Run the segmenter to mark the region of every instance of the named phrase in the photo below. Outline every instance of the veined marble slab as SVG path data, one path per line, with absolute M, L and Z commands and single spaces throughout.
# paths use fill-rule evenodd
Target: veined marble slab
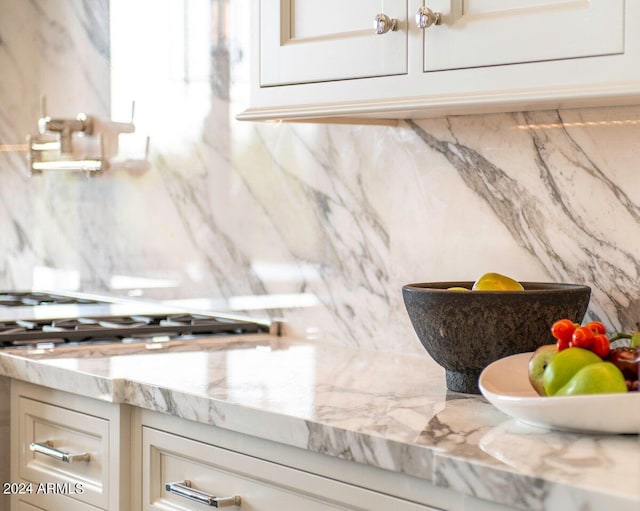
M 479 396 L 446 392 L 443 370 L 426 355 L 407 355 L 359 350 L 257 335 L 237 343 L 213 339 L 173 346 L 158 344 L 154 349 L 142 344 L 122 355 L 108 346 L 82 348 L 45 354 L 22 352 L 22 356 L 0 351 L 0 374 L 67 391 L 140 407 L 380 468 L 415 476 L 464 494 L 526 510 L 636 510 L 640 504 L 640 439 L 636 435 L 600 436 L 564 433 L 523 425 L 499 412 Z
M 174 300 L 203 300 L 214 310 L 243 310 L 261 303 L 270 317 L 285 317 L 294 334 L 359 348 L 420 354 L 422 350 L 402 305 L 401 286 L 414 281 L 473 280 L 487 271 L 500 271 L 520 280 L 563 281 L 589 284 L 593 290 L 589 318 L 603 320 L 610 330 L 631 329 L 640 318 L 640 164 L 640 106 L 462 116 L 402 122 L 397 127 L 238 122 L 234 117 L 248 102 L 249 33 L 245 24 L 249 2 L 229 2 L 227 23 L 221 32 L 209 24 L 218 2 L 70 0 L 0 1 L 0 253 L 0 289 L 46 287 Z M 36 131 L 41 95 L 47 95 L 49 114 L 73 118 L 80 112 L 127 121 L 135 99 L 137 136 L 151 136 L 149 171 L 142 173 L 115 171 L 91 178 L 82 173 L 60 172 L 28 177 L 25 136 Z M 211 40 L 224 51 L 212 52 Z M 182 7 L 196 9 L 185 17 Z M 198 74 L 183 77 L 186 68 Z

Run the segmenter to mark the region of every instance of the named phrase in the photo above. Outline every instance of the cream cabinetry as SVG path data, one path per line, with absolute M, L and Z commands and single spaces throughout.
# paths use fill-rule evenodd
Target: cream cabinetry
M 303 0 L 261 0 L 260 5 L 260 85 L 267 86 L 402 74 L 407 73 L 407 0 L 388 0 L 384 3 L 390 18 L 398 20 L 395 30 L 388 30 L 384 37 L 378 36 L 371 28 L 374 17 L 377 13 L 371 0 L 326 0 L 322 2 Z M 372 14 L 368 17 L 362 14 L 368 12 Z
M 291 467 L 297 462 L 294 456 L 287 465 L 235 450 L 238 446 L 227 434 L 211 426 L 203 429 L 187 421 L 168 421 L 162 416 L 144 414 L 141 437 L 142 449 L 142 511 L 210 509 L 215 500 L 218 507 L 256 511 L 279 509 L 293 509 L 303 511 L 392 509 L 398 511 L 436 511 L 434 507 L 427 506 L 335 480 L 331 478 Z
M 130 422 L 128 408 L 20 382 L 13 381 L 11 385 L 11 480 L 17 490 L 12 492 L 12 509 L 75 510 L 116 510 L 129 508 L 128 494 Z
M 154 511 L 194 511 L 222 507 L 247 511 L 282 509 L 301 511 L 370 511 L 381 509 L 400 511 L 511 511 L 507 507 L 461 494 L 409 475 L 360 464 L 300 448 L 153 411 L 111 403 L 11 380 L 11 482 L 16 488 L 11 497 L 11 511 L 97 511 L 101 510 Z
M 163 509 L 195 510 L 210 508 L 215 501 L 217 507 L 233 507 L 252 510 L 294 509 L 298 511 L 351 510 L 393 509 L 399 511 L 428 511 L 434 508 L 419 505 L 312 474 L 193 440 L 171 433 L 144 426 L 143 431 L 143 511 L 153 511 Z
M 624 0 L 597 0 L 593 1 L 575 0 L 468 0 L 460 1 L 438 0 L 427 0 L 427 4 L 434 10 L 442 13 L 443 23 L 439 26 L 425 30 L 423 41 L 423 68 L 425 72 L 527 63 L 557 60 L 565 60 L 623 54 L 625 49 L 624 32 Z
M 142 511 L 172 510 L 191 511 L 210 509 L 215 498 L 221 499 L 229 508 L 247 511 L 270 511 L 276 509 L 303 511 L 371 511 L 381 509 L 400 511 L 435 511 L 440 510 L 463 511 L 509 511 L 506 507 L 462 495 L 407 475 L 375 468 L 227 430 L 155 412 L 136 409 L 133 416 L 134 432 L 134 452 L 142 452 L 141 469 L 133 472 L 132 488 L 141 493 L 133 498 L 142 501 Z
M 251 83 L 251 105 L 237 118 L 248 120 L 350 117 L 405 118 L 449 114 L 579 106 L 640 103 L 640 3 L 621 0 L 391 0 L 380 1 L 316 2 L 309 0 L 259 0 L 260 8 L 252 10 Z M 395 22 L 395 29 L 377 35 L 374 30 L 374 18 L 382 13 Z M 415 16 L 422 8 L 423 20 L 437 21 L 424 28 L 417 27 Z M 431 18 L 424 15 L 426 7 L 434 14 Z

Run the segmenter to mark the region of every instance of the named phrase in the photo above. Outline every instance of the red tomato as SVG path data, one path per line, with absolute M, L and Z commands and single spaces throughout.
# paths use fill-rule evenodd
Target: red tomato
M 556 340 L 561 341 L 568 346 L 568 345 L 572 338 L 572 336 L 576 327 L 572 321 L 568 319 L 562 319 L 557 321 L 553 324 L 551 328 L 551 332 L 553 336 Z
M 571 343 L 570 341 L 570 346 L 574 347 L 578 347 L 586 349 L 590 349 L 591 345 L 593 344 L 594 334 L 592 330 L 586 326 L 578 326 L 573 333 Z
M 606 335 L 602 334 L 595 334 L 593 338 L 593 342 L 590 349 L 599 356 L 604 359 L 608 354 L 610 350 L 610 342 Z
M 606 329 L 603 323 L 602 323 L 598 321 L 592 321 L 588 323 L 585 326 L 589 328 L 593 331 L 594 334 L 606 334 Z

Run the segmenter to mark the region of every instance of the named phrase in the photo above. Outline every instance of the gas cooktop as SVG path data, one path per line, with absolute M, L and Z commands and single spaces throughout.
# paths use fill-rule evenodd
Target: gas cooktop
M 185 339 L 206 336 L 227 336 L 256 333 L 270 332 L 271 323 L 222 313 L 200 313 L 178 310 L 149 302 L 130 301 L 82 295 L 53 293 L 37 291 L 0 292 L 0 348 L 55 346 L 72 346 L 83 344 L 128 343 L 146 341 L 153 338 Z
M 97 304 L 102 302 L 95 299 L 86 297 L 66 295 L 45 292 L 31 291 L 5 292 L 0 292 L 0 308 L 29 306 L 52 305 L 66 305 L 70 304 L 75 305 Z

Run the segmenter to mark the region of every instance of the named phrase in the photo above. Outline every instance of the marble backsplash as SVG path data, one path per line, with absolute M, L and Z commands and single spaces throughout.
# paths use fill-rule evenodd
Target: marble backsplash
M 141 48 L 126 46 L 132 64 L 127 68 L 114 41 L 122 34 L 112 26 L 110 35 L 108 1 L 36 1 L 4 0 L 0 5 L 0 251 L 0 288 L 56 287 L 168 300 L 217 309 L 234 309 L 286 318 L 291 332 L 329 342 L 380 350 L 422 352 L 402 304 L 401 285 L 414 281 L 472 279 L 487 271 L 500 271 L 520 280 L 561 281 L 589 284 L 593 290 L 589 315 L 603 320 L 612 329 L 631 329 L 640 316 L 640 107 L 569 110 L 464 116 L 400 122 L 400 126 L 240 123 L 233 117 L 247 105 L 247 39 L 240 6 L 232 6 L 222 51 L 214 52 L 206 76 L 188 80 L 163 70 L 149 52 L 174 42 L 139 37 Z M 81 111 L 102 116 L 119 113 L 128 99 L 136 99 L 136 121 L 140 134 L 151 136 L 151 169 L 141 174 L 118 170 L 95 177 L 65 172 L 29 177 L 24 145 L 25 135 L 36 132 L 40 98 L 44 94 L 53 115 L 74 116 Z M 123 5 L 122 0 L 111 0 L 112 13 Z M 202 9 L 215 9 L 216 3 L 202 2 Z

